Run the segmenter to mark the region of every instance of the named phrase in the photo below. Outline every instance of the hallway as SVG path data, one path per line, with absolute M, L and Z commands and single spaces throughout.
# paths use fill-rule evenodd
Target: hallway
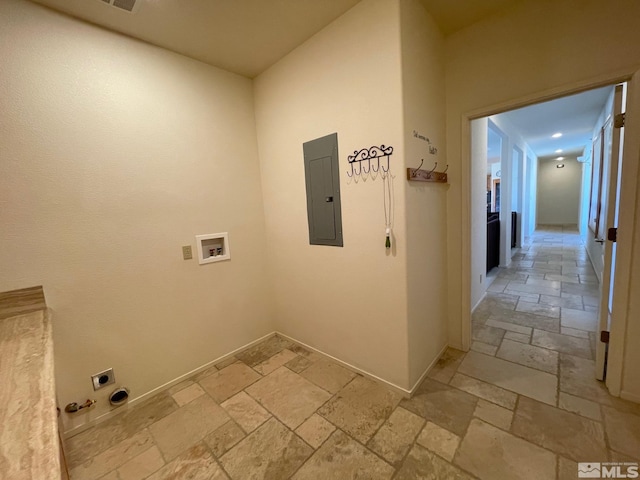
M 510 268 L 500 269 L 485 298 L 474 312 L 472 320 L 473 341 L 471 349 L 456 369 L 456 375 L 467 375 L 519 394 L 510 433 L 560 454 L 560 478 L 575 478 L 576 465 L 570 467 L 567 459 L 584 462 L 637 461 L 640 454 L 640 406 L 609 396 L 604 384 L 594 379 L 598 299 L 598 282 L 576 227 L 547 226 L 537 230 L 527 245 L 514 256 Z
M 538 232 L 509 269 L 502 269 L 473 317 L 474 343 L 468 354 L 449 348 L 410 399 L 277 335 L 108 420 L 65 441 L 72 479 L 133 480 L 150 479 L 356 479 L 536 479 L 577 479 L 578 462 L 638 462 L 640 455 L 640 406 L 612 397 L 593 377 L 597 284 L 577 232 L 548 229 Z

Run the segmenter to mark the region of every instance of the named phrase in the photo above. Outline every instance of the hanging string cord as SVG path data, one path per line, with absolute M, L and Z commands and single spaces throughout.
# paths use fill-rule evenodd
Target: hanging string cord
M 386 175 L 383 179 L 383 198 L 384 204 L 385 226 L 387 228 L 391 228 L 392 224 L 392 219 L 391 196 L 391 187 L 389 175 Z
M 383 177 L 383 199 L 384 203 L 385 225 L 385 246 L 388 250 L 391 246 L 390 238 L 393 221 L 392 190 L 391 175 L 389 174 Z
M 389 227 L 392 228 L 394 221 L 394 215 L 395 217 L 394 208 L 394 197 L 395 193 L 394 192 L 393 179 L 394 177 L 390 175 L 389 184 L 389 204 L 390 202 L 389 211 Z

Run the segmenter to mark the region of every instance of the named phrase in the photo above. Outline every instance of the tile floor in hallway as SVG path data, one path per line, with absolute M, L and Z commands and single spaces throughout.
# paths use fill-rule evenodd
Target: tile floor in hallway
M 391 479 L 577 479 L 577 462 L 637 462 L 640 456 L 640 406 L 612 397 L 593 377 L 597 283 L 578 236 L 570 232 L 546 231 L 535 234 L 530 245 L 519 252 L 510 268 L 501 269 L 473 317 L 473 346 L 468 354 L 449 348 L 410 400 L 385 387 L 276 336 L 107 421 L 64 441 L 72 479 L 130 480 L 145 479 Z

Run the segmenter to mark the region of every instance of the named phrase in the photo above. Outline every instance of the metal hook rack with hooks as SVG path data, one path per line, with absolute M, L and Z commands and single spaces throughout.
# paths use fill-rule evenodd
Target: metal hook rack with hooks
M 415 169 L 411 168 L 407 168 L 407 180 L 412 181 L 442 183 L 446 184 L 448 180 L 447 176 L 448 164 L 443 172 L 435 171 L 439 162 L 434 162 L 434 168 L 428 171 L 426 170 L 420 170 L 424 162 L 424 159 L 421 159 L 420 165 Z
M 383 145 L 377 146 L 373 146 L 354 151 L 354 154 L 347 157 L 352 170 L 346 172 L 348 177 L 353 178 L 361 177 L 366 179 L 366 176 L 380 173 L 384 177 L 390 172 L 390 162 L 389 158 L 393 152 L 393 147 Z M 386 166 L 385 168 L 384 159 L 386 156 Z M 380 159 L 383 159 L 382 164 Z

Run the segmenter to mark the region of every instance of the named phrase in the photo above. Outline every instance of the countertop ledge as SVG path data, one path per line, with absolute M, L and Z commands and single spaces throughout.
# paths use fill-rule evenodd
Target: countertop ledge
M 54 372 L 52 328 L 50 311 L 46 308 L 31 312 L 0 319 L 0 478 L 14 480 L 39 479 L 56 480 L 61 478 Z

